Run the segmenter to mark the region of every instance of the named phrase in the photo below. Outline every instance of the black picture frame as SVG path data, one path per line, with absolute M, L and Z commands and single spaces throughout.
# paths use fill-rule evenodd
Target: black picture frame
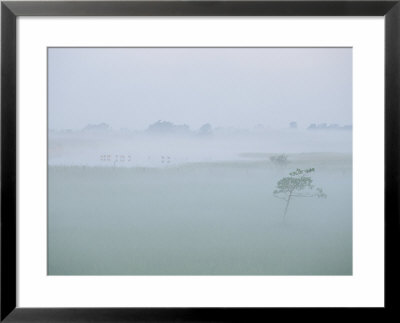
M 317 0 L 311 1 L 290 1 L 262 0 L 260 1 L 72 1 L 68 2 L 50 1 L 43 2 L 29 1 L 2 1 L 1 6 L 1 267 L 0 318 L 1 322 L 138 322 L 210 322 L 233 321 L 248 322 L 272 319 L 271 313 L 279 315 L 281 319 L 288 316 L 298 319 L 304 318 L 308 320 L 322 319 L 327 315 L 335 319 L 344 319 L 343 315 L 357 314 L 359 319 L 365 317 L 382 320 L 384 316 L 398 314 L 399 300 L 398 296 L 400 267 L 398 263 L 400 252 L 399 182 L 400 176 L 400 121 L 400 0 L 358 1 Z M 385 22 L 385 271 L 385 308 L 22 308 L 16 307 L 17 294 L 16 275 L 16 209 L 17 205 L 16 194 L 17 187 L 16 124 L 16 19 L 20 16 L 385 16 Z

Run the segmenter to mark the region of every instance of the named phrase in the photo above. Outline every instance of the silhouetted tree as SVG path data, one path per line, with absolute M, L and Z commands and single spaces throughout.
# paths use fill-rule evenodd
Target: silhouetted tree
M 212 126 L 208 123 L 204 124 L 199 130 L 199 135 L 210 135 L 212 132 Z
M 190 131 L 189 126 L 185 125 L 178 125 L 174 124 L 171 122 L 158 120 L 158 121 L 148 126 L 147 132 L 151 133 L 160 134 L 186 134 L 190 133 Z
M 309 197 L 326 198 L 327 196 L 321 188 L 314 188 L 313 181 L 310 174 L 316 170 L 313 168 L 308 169 L 298 169 L 295 171 L 290 173 L 288 177 L 285 177 L 278 181 L 276 188 L 273 192 L 273 195 L 277 198 L 284 200 L 286 203 L 284 211 L 283 219 L 285 223 L 288 208 L 292 198 L 301 197 Z
M 274 164 L 276 165 L 283 166 L 287 164 L 288 162 L 288 156 L 285 154 L 281 154 L 279 155 L 275 155 L 270 157 L 270 161 Z

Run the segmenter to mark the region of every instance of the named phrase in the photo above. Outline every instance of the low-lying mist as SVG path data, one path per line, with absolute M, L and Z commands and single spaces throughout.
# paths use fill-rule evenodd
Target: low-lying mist
M 208 162 L 196 162 L 168 167 L 124 167 L 50 166 L 48 176 L 49 194 L 48 217 L 49 232 L 48 275 L 352 275 L 352 162 L 350 154 L 328 153 L 288 154 L 286 163 L 278 164 L 271 161 L 268 154 L 256 153 L 245 153 L 242 161 Z M 322 188 L 327 195 L 326 199 L 303 197 L 294 198 L 290 203 L 285 222 L 283 216 L 285 201 L 275 198 L 273 192 L 278 181 L 297 168 L 303 169 L 315 167 L 312 177 L 314 185 Z
M 190 162 L 243 161 L 253 157 L 245 153 L 254 154 L 260 153 L 268 154 L 324 152 L 351 153 L 351 131 L 341 130 L 299 130 L 295 129 L 277 130 L 256 130 L 225 129 L 206 134 L 191 133 L 179 134 L 174 133 L 162 134 L 144 132 L 112 131 L 103 132 L 99 131 L 87 132 L 83 131 L 69 132 L 49 132 L 49 165 L 61 165 L 117 167 L 161 167 L 184 164 Z

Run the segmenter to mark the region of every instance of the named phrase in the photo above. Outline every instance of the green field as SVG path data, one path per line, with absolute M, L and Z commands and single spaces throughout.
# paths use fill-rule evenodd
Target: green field
M 197 163 L 161 168 L 63 167 L 53 166 L 48 169 L 48 275 L 352 275 L 352 166 L 351 155 L 314 153 L 290 156 L 288 165 L 282 166 L 273 165 L 266 156 L 248 154 L 242 162 Z M 284 201 L 274 198 L 272 193 L 277 180 L 298 168 L 314 167 L 317 171 L 313 175 L 315 185 L 322 187 L 328 195 L 328 199 L 298 198 L 291 203 L 285 225 L 282 220 Z

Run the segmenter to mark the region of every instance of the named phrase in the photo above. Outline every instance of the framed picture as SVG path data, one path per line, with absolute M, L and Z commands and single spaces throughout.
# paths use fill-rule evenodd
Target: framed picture
M 6 322 L 33 321 L 77 322 L 92 321 L 252 321 L 275 312 L 297 316 L 328 312 L 337 317 L 350 308 L 361 315 L 380 317 L 397 312 L 399 233 L 398 185 L 399 159 L 399 25 L 400 5 L 398 1 L 45 1 L 3 1 L 1 7 L 1 94 L 1 320 Z

